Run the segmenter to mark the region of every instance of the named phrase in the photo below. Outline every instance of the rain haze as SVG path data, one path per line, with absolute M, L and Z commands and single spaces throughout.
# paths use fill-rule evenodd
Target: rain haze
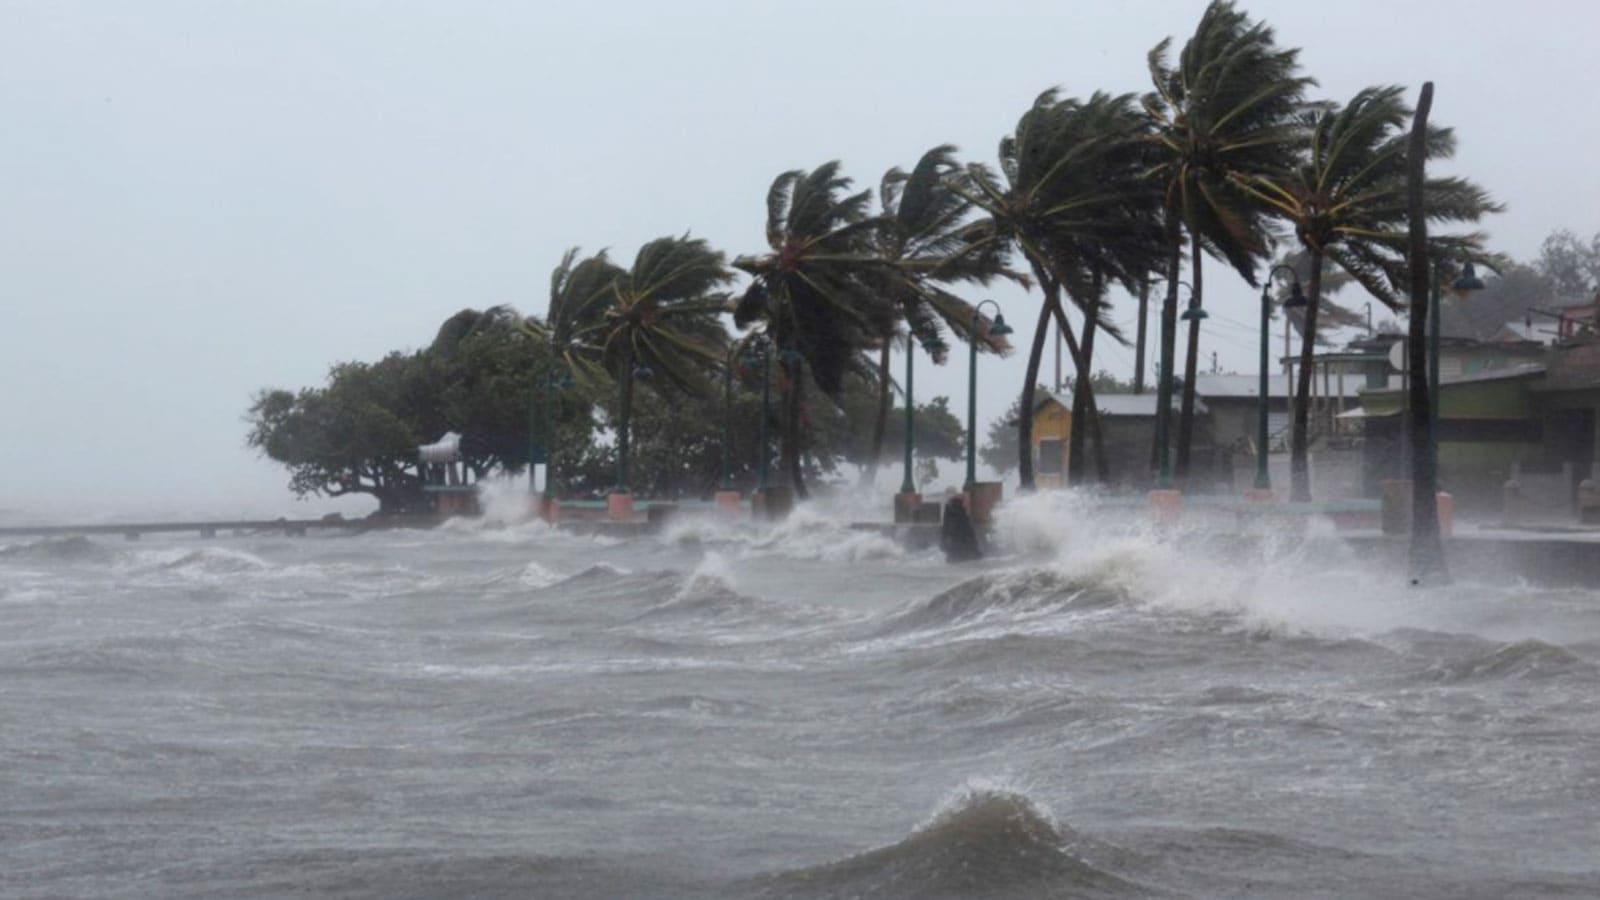
M 1191 30 L 1200 2 L 908 3 L 447 4 L 8 3 L 0 36 L 6 133 L 0 138 L 1 266 L 7 315 L 0 346 L 5 383 L 4 506 L 40 514 L 292 512 L 285 471 L 245 448 L 243 413 L 258 388 L 319 385 L 330 364 L 425 345 L 442 319 L 459 309 L 509 303 L 530 314 L 544 311 L 549 273 L 566 247 L 607 248 L 626 260 L 643 240 L 691 231 L 732 255 L 761 250 L 764 193 L 776 173 L 837 158 L 862 188 L 941 142 L 958 144 L 963 160 L 992 161 L 997 142 L 1041 89 L 1146 91 L 1145 54 L 1158 39 Z M 1459 153 L 1446 167 L 1483 183 L 1508 209 L 1486 222 L 1494 248 L 1526 259 L 1553 228 L 1596 231 L 1600 175 L 1579 157 L 1600 141 L 1600 120 L 1581 98 L 1600 73 L 1589 39 L 1600 30 L 1600 10 L 1578 3 L 1349 3 L 1336 7 L 1256 1 L 1246 8 L 1272 25 L 1334 100 L 1369 84 L 1436 82 L 1435 120 L 1458 129 Z M 1220 267 L 1207 286 L 1214 317 L 1201 347 L 1226 369 L 1254 372 L 1253 290 Z M 983 367 L 980 418 L 998 416 L 1021 385 L 1025 352 Z M 922 391 L 965 397 L 961 365 L 926 371 Z M 1035 297 L 1000 287 L 989 293 L 1024 323 Z M 1133 352 L 1105 341 L 1101 365 L 1129 378 Z M 1114 318 L 1131 323 L 1133 309 L 1123 297 Z
M 438 897 L 661 900 L 1414 899 L 1600 897 L 1600 5 L 1530 2 L 1202 2 L 776 3 L 0 2 L 0 898 Z M 1206 266 L 1199 366 L 1238 376 L 1212 379 L 1193 415 L 1162 429 L 1155 398 L 1097 388 L 1102 415 L 1038 402 L 1016 474 L 981 471 L 958 492 L 963 425 L 931 400 L 964 412 L 968 345 L 941 366 L 916 361 L 918 463 L 880 379 L 846 380 L 840 412 L 790 375 L 801 365 L 819 388 L 900 319 L 937 352 L 917 299 L 970 322 L 977 313 L 928 291 L 928 262 L 859 269 L 911 214 L 835 228 L 795 202 L 777 253 L 769 252 L 767 194 L 777 175 L 838 160 L 859 189 L 952 143 L 960 161 L 995 164 L 999 141 L 1045 89 L 1140 95 L 1151 88 L 1146 53 L 1166 36 L 1179 48 L 1202 28 L 1182 124 L 1112 103 L 1042 105 L 1017 169 L 1051 171 L 1015 232 L 1054 254 L 1038 270 L 1092 281 L 1112 261 L 1147 272 L 1176 246 L 1159 231 L 1148 135 L 1275 174 L 1295 190 L 1287 159 L 1333 160 L 1359 231 L 1334 242 L 1366 253 L 1396 231 L 1402 113 L 1390 93 L 1372 109 L 1379 125 L 1314 156 L 1316 128 L 1282 127 L 1304 110 L 1272 47 L 1235 10 L 1273 26 L 1278 48 L 1299 48 L 1313 98 L 1344 102 L 1369 85 L 1435 86 L 1430 122 L 1456 129 L 1456 156 L 1428 173 L 1461 175 L 1506 206 L 1482 222 L 1487 250 L 1533 264 L 1482 282 L 1453 264 L 1473 250 L 1436 239 L 1435 292 L 1489 333 L 1415 342 L 1409 392 L 1393 370 L 1395 334 L 1318 321 L 1323 353 L 1263 396 L 1257 374 L 1261 293 L 1220 262 Z M 954 285 L 1005 312 L 1016 353 L 977 357 L 980 437 L 1022 389 L 1041 292 Z M 510 316 L 451 316 L 502 305 L 545 316 L 553 272 L 569 247 L 631 263 L 642 244 L 673 263 L 644 274 L 581 263 L 556 304 L 560 328 Z M 726 347 L 723 288 L 768 298 L 753 348 Z M 981 179 L 908 178 L 903 208 L 949 210 Z M 289 470 L 248 446 L 254 400 L 298 481 L 364 496 L 296 499 Z M 1471 221 L 1487 204 L 1459 184 L 1429 186 L 1430 212 Z M 828 461 L 862 458 L 871 415 L 894 466 L 862 479 Z M 1093 366 L 1131 381 L 1135 353 L 1104 336 Z M 1523 319 L 1531 295 L 1561 339 L 1543 342 Z M 1237 232 L 1190 219 L 1203 240 L 1240 251 Z M 969 253 L 985 222 L 927 244 Z M 761 256 L 731 285 L 718 253 Z M 1110 318 L 1131 336 L 1135 304 L 1119 291 Z M 1565 229 L 1582 244 L 1569 257 L 1542 252 Z M 707 386 L 698 398 L 632 385 Z M 1333 298 L 1358 311 L 1368 296 L 1351 287 Z

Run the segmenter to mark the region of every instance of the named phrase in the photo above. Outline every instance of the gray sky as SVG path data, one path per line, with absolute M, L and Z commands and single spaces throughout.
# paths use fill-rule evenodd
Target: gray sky
M 159 0 L 139 4 L 41 1 L 0 3 L 0 319 L 1 509 L 82 513 L 292 513 L 284 471 L 245 449 L 243 414 L 255 389 L 318 384 L 331 363 L 422 345 L 455 309 L 505 303 L 541 313 L 550 269 L 571 244 L 629 257 L 645 239 L 691 230 L 732 254 L 761 250 L 765 191 L 777 172 L 839 158 L 864 187 L 940 142 L 956 142 L 966 159 L 992 160 L 996 143 L 1041 89 L 1145 91 L 1145 52 L 1163 36 L 1189 33 L 1203 2 L 711 2 L 574 4 Z M 1527 258 L 1551 229 L 1600 230 L 1600 172 L 1586 159 L 1600 142 L 1600 116 L 1590 89 L 1600 81 L 1600 6 L 1573 2 L 1351 2 L 1335 5 L 1263 0 L 1242 5 L 1274 26 L 1333 100 L 1370 84 L 1436 82 L 1435 121 L 1457 127 L 1461 150 L 1447 169 L 1478 179 L 1510 208 L 1488 224 L 1496 249 Z M 1254 291 L 1216 266 L 1206 280 L 1211 333 L 1202 345 L 1229 369 L 1254 371 Z M 998 415 L 1021 384 L 1022 353 L 983 366 L 979 417 Z M 965 372 L 955 365 L 918 373 L 919 396 L 946 393 L 963 406 Z M 999 288 L 992 294 L 1018 323 L 1030 321 L 1028 296 Z M 1107 346 L 1104 366 L 1128 374 L 1133 351 Z

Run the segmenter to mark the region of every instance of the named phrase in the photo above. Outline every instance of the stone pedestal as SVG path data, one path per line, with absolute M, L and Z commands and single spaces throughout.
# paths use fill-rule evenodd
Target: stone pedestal
M 794 493 L 792 488 L 785 486 L 770 486 L 754 493 L 751 498 L 753 515 L 759 520 L 776 521 L 784 519 L 792 510 L 794 502 Z
M 1181 519 L 1182 505 L 1182 492 L 1175 489 L 1154 489 L 1147 494 L 1147 507 L 1154 521 L 1160 525 L 1169 525 L 1177 523 Z
M 972 523 L 977 526 L 985 526 L 992 523 L 995 509 L 999 506 L 1003 498 L 1003 486 L 1001 482 L 976 482 L 965 495 L 965 506 Z
M 899 492 L 894 495 L 893 506 L 893 521 L 898 524 L 914 522 L 922 502 L 921 494 L 914 492 Z
M 719 516 L 730 519 L 739 517 L 742 513 L 741 502 L 742 497 L 739 491 L 733 490 L 718 490 L 714 496 L 714 508 Z
M 1253 503 L 1273 503 L 1276 499 L 1276 494 L 1271 488 L 1251 488 L 1244 491 L 1244 496 L 1247 501 Z
M 612 493 L 607 496 L 607 517 L 613 521 L 632 521 L 634 513 L 634 499 L 632 493 Z

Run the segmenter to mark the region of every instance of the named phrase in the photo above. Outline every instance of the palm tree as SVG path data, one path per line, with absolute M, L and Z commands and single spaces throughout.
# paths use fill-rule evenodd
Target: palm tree
M 722 364 L 727 335 L 718 316 L 727 311 L 727 296 L 717 291 L 734 278 L 723 256 L 704 241 L 687 236 L 658 238 L 641 246 L 630 269 L 615 267 L 601 254 L 574 265 L 576 251 L 569 251 L 552 277 L 552 306 L 544 326 L 532 326 L 537 334 L 541 327 L 580 383 L 596 388 L 607 382 L 617 385 L 617 488 L 621 493 L 629 490 L 630 416 L 636 377 L 662 377 L 661 383 L 679 391 L 703 395 L 711 389 L 705 373 Z
M 767 194 L 767 253 L 736 258 L 732 265 L 752 276 L 752 282 L 734 306 L 734 322 L 740 329 L 759 324 L 777 350 L 784 375 L 781 465 L 798 497 L 808 496 L 801 474 L 800 421 L 806 369 L 818 388 L 831 397 L 838 397 L 847 371 L 858 368 L 861 351 L 876 347 L 893 328 L 897 311 L 893 301 L 875 289 L 887 264 L 875 256 L 870 239 L 881 223 L 868 215 L 870 192 L 850 193 L 851 180 L 841 175 L 838 161 L 830 161 L 809 172 L 795 169 L 778 175 Z
M 1311 500 L 1308 465 L 1309 421 L 1308 405 L 1326 261 L 1330 261 L 1392 311 L 1403 307 L 1408 264 L 1405 257 L 1408 234 L 1406 203 L 1407 125 L 1412 113 L 1399 86 L 1363 88 L 1344 107 L 1325 103 L 1303 114 L 1305 141 L 1302 163 L 1278 176 L 1258 175 L 1240 177 L 1238 182 L 1268 208 L 1292 224 L 1310 263 L 1291 444 L 1292 500 Z M 1429 178 L 1423 187 L 1428 219 L 1437 222 L 1472 222 L 1500 209 L 1481 188 L 1462 178 Z M 1480 235 L 1435 236 L 1429 239 L 1430 253 L 1443 258 L 1482 254 Z M 1427 158 L 1446 158 L 1455 151 L 1452 131 L 1430 125 L 1426 137 Z
M 568 248 L 551 274 L 548 305 L 545 318 L 530 317 L 523 322 L 524 332 L 547 347 L 548 369 L 543 371 L 542 386 L 545 393 L 542 419 L 547 450 L 546 493 L 557 495 L 558 459 L 555 420 L 551 405 L 558 384 L 569 379 L 587 400 L 602 396 L 609 390 L 609 377 L 598 361 L 601 347 L 587 340 L 588 329 L 603 318 L 605 308 L 613 296 L 613 286 L 623 271 L 609 260 L 605 251 L 580 259 L 581 248 Z
M 912 357 L 919 342 L 940 365 L 949 353 L 943 330 L 969 341 L 974 306 L 942 287 L 963 280 L 987 285 L 996 274 L 1018 280 L 1022 276 L 1007 269 L 1001 259 L 966 253 L 965 224 L 973 205 L 948 185 L 959 169 L 953 145 L 940 145 L 924 154 L 909 174 L 896 167 L 885 174 L 879 186 L 880 227 L 871 233 L 871 247 L 878 259 L 888 264 L 871 274 L 879 291 L 895 303 L 897 317 L 907 328 L 906 350 Z M 891 342 L 887 335 L 880 345 L 877 366 L 879 399 L 865 479 L 870 484 L 880 458 L 892 393 L 892 379 L 889 366 Z M 1003 353 L 1010 349 L 1004 337 L 984 335 L 979 349 Z
M 1192 305 L 1202 304 L 1202 258 L 1204 251 L 1223 259 L 1254 287 L 1256 262 L 1270 255 L 1271 241 L 1267 218 L 1233 182 L 1240 176 L 1278 173 L 1296 163 L 1298 124 L 1294 115 L 1302 108 L 1304 91 L 1316 82 L 1298 75 L 1298 50 L 1277 48 L 1271 27 L 1253 22 L 1229 0 L 1212 0 L 1174 65 L 1167 61 L 1168 38 L 1150 51 L 1148 63 L 1155 90 L 1143 99 L 1160 157 L 1151 174 L 1164 186 L 1167 223 L 1166 297 L 1162 313 L 1162 371 L 1173 372 L 1178 282 L 1186 231 L 1191 259 Z M 1178 439 L 1177 469 L 1181 478 L 1188 470 L 1193 425 L 1194 389 L 1200 321 L 1190 320 Z M 1158 405 L 1158 417 L 1170 419 L 1170 398 L 1163 389 Z M 1169 390 L 1170 376 L 1161 381 Z
M 998 256 L 1013 248 L 1021 251 L 1044 295 L 1034 330 L 1018 420 L 1019 475 L 1024 491 L 1033 489 L 1032 428 L 1035 387 L 1050 319 L 1054 317 L 1078 373 L 1075 407 L 1091 430 L 1097 420 L 1090 379 L 1094 333 L 1103 328 L 1120 340 L 1103 301 L 1104 285 L 1112 279 L 1130 286 L 1156 262 L 1160 248 L 1153 218 L 1155 196 L 1143 174 L 1149 167 L 1143 120 L 1137 113 L 1131 95 L 1115 96 L 1097 92 L 1086 101 L 1063 99 L 1053 89 L 1040 95 L 999 147 L 999 175 L 982 164 L 972 163 L 954 188 L 986 215 L 967 231 L 971 254 Z M 1063 290 L 1084 315 L 1084 340 L 1080 342 L 1060 303 Z

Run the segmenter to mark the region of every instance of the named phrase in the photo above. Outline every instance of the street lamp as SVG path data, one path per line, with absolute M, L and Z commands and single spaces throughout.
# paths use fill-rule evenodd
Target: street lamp
M 1156 439 L 1158 474 L 1158 489 L 1168 489 L 1172 488 L 1172 473 L 1169 450 L 1170 438 L 1170 410 L 1173 388 L 1175 338 L 1170 329 L 1173 324 L 1164 310 L 1162 320 L 1162 337 L 1161 358 L 1158 365 L 1158 406 L 1156 414 Z M 1184 320 L 1197 321 L 1206 317 L 1204 311 L 1196 306 L 1193 299 L 1193 288 L 1185 281 L 1180 280 L 1175 283 L 1190 290 L 1190 303 L 1183 315 Z M 1157 284 L 1168 279 L 1157 279 Z
M 976 486 L 976 401 L 977 389 L 976 372 L 977 348 L 980 337 L 995 336 L 1002 337 L 1013 333 L 1013 329 L 1006 323 L 997 304 L 992 299 L 982 301 L 974 308 L 969 329 L 969 396 L 965 491 L 970 493 Z M 984 306 L 993 306 L 996 311 L 994 318 L 986 333 L 980 336 L 978 329 Z
M 730 455 L 732 407 L 732 389 L 734 358 L 739 349 L 738 344 L 733 344 L 724 359 L 724 415 L 722 424 L 721 447 L 721 471 L 720 490 L 727 491 L 732 489 Z
M 617 493 L 631 493 L 629 472 L 630 456 L 630 421 L 634 379 L 649 381 L 655 374 L 648 365 L 640 364 L 624 371 L 624 378 L 620 390 L 620 417 L 618 433 Z
M 1290 297 L 1283 302 L 1284 309 L 1303 308 L 1308 305 L 1297 274 L 1292 267 L 1279 264 L 1270 269 L 1264 282 L 1261 296 L 1258 390 L 1257 465 L 1254 486 L 1256 490 L 1269 491 L 1271 487 L 1268 465 L 1268 410 L 1269 330 L 1271 298 L 1270 290 L 1273 277 L 1281 270 L 1289 273 L 1293 279 Z
M 904 385 L 905 420 L 904 451 L 904 474 L 900 492 L 904 494 L 915 493 L 916 488 L 913 473 L 914 429 L 913 364 L 915 352 L 914 335 L 908 332 L 906 339 L 906 365 Z M 948 349 L 942 340 L 936 337 L 920 339 L 921 346 L 932 356 L 936 358 Z
M 770 390 L 770 340 L 764 335 L 758 335 L 751 343 L 745 354 L 745 361 L 747 366 L 761 365 L 761 414 L 758 424 L 758 483 L 757 490 L 764 492 L 768 488 L 769 472 L 768 428 Z
M 1438 470 L 1438 434 L 1439 408 L 1442 397 L 1439 369 L 1441 337 L 1441 295 L 1442 273 L 1440 266 L 1434 264 L 1430 297 L 1428 365 L 1429 431 L 1425 450 L 1436 474 Z M 1467 259 L 1460 274 L 1452 283 L 1452 290 L 1458 294 L 1485 289 L 1486 285 L 1476 273 L 1472 261 Z

